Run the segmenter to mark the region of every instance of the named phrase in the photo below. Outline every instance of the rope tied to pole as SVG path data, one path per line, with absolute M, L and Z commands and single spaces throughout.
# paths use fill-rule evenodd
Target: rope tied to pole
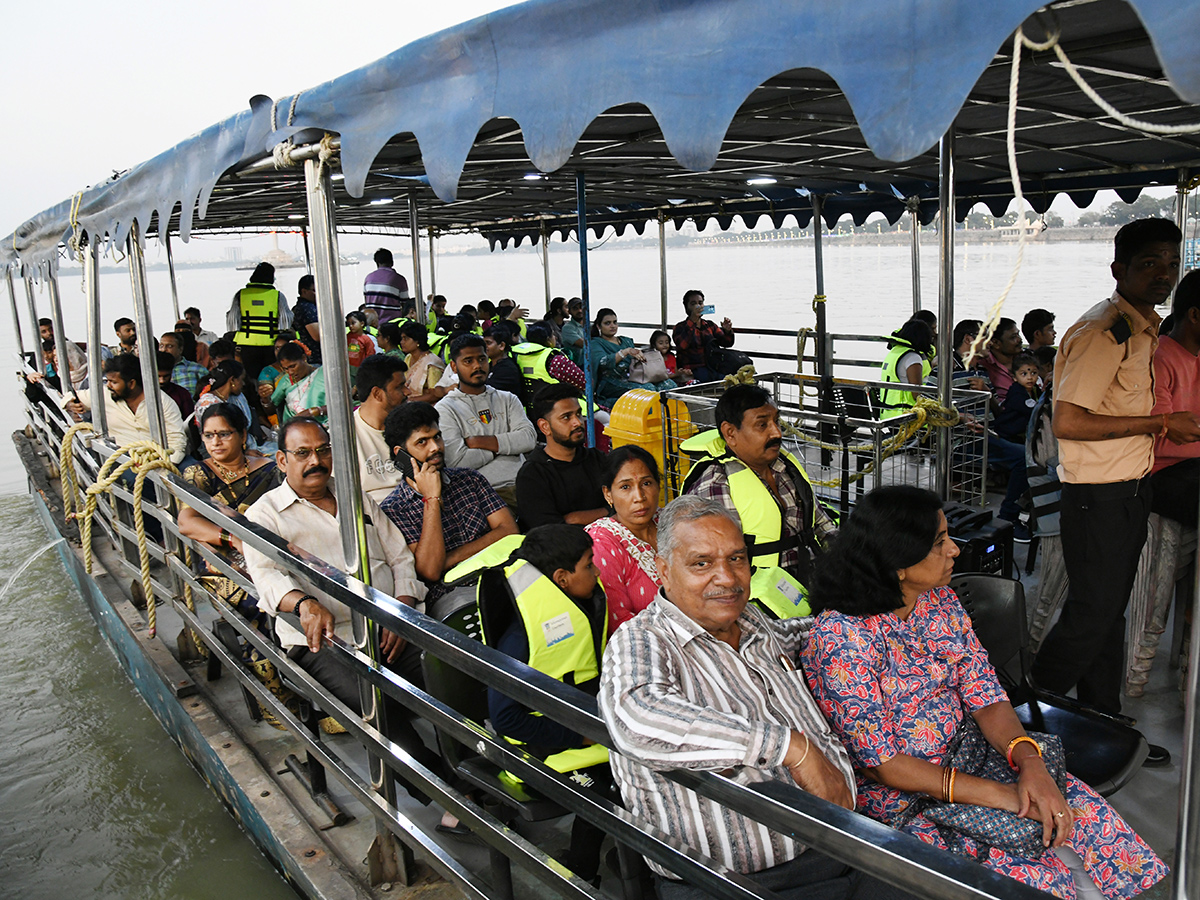
M 822 304 L 826 302 L 827 298 L 825 294 L 814 294 L 812 305 L 812 309 L 815 315 L 817 313 L 819 308 L 818 304 Z
M 136 441 L 121 447 L 101 465 L 95 482 L 86 488 L 86 502 L 80 507 L 76 474 L 74 470 L 72 445 L 77 434 L 93 430 L 89 423 L 78 423 L 68 429 L 63 438 L 60 450 L 60 477 L 63 487 L 63 499 L 68 519 L 81 520 L 80 533 L 86 572 L 91 575 L 93 558 L 92 541 L 92 524 L 100 494 L 111 493 L 114 484 L 131 469 L 136 470 L 133 509 L 138 548 L 142 591 L 146 601 L 148 632 L 150 637 L 156 636 L 156 600 L 150 575 L 150 559 L 146 535 L 142 498 L 147 476 L 154 470 L 165 470 L 178 475 L 178 470 L 163 447 L 152 441 Z M 208 657 L 208 650 L 198 634 L 189 627 L 188 634 L 200 657 Z M 184 583 L 184 600 L 189 611 L 196 612 L 191 584 Z M 185 562 L 190 569 L 193 562 L 191 547 L 185 547 Z M 127 453 L 129 458 L 121 462 L 120 457 Z
M 291 136 L 273 146 L 272 153 L 274 168 L 279 169 L 296 166 L 297 162 L 292 158 L 292 152 L 295 147 L 292 137 Z M 296 108 L 299 98 L 305 91 L 300 91 L 293 96 L 290 103 L 285 127 L 291 127 L 294 123 Z M 271 113 L 271 132 L 278 130 L 277 119 L 278 99 L 272 102 Z

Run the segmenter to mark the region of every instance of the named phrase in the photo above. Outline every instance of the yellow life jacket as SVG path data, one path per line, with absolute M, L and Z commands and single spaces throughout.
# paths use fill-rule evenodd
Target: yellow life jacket
M 917 352 L 909 343 L 893 335 L 890 339 L 893 345 L 889 350 L 881 367 L 881 382 L 898 383 L 908 384 L 907 380 L 898 370 L 898 362 L 907 352 Z M 884 420 L 907 412 L 915 402 L 915 395 L 909 391 L 887 388 L 879 391 L 881 408 L 879 419 Z M 931 361 L 922 353 L 921 357 L 922 371 L 921 375 L 922 381 L 929 375 L 932 369 Z
M 273 285 L 250 283 L 238 292 L 239 308 L 239 328 L 234 337 L 235 344 L 251 346 L 268 346 L 272 345 L 278 332 L 279 310 L 279 292 Z
M 449 335 L 444 335 L 431 333 L 428 339 L 430 351 L 442 358 L 445 362 L 449 362 L 448 356 L 449 346 Z
M 750 550 L 752 568 L 751 597 L 770 614 L 779 619 L 809 615 L 811 610 L 807 601 L 807 589 L 797 578 L 779 565 L 781 552 L 794 544 L 804 551 L 815 526 L 816 502 L 807 474 L 798 460 L 786 450 L 781 450 L 781 457 L 808 492 L 810 515 L 808 526 L 809 534 L 783 538 L 783 515 L 774 497 L 752 469 L 744 465 L 731 453 L 717 430 L 709 430 L 687 439 L 679 447 L 686 452 L 698 456 L 685 479 L 682 492 L 687 493 L 709 466 L 737 462 L 736 471 L 726 469 L 731 499 L 742 521 L 743 532 L 753 541 Z
M 513 346 L 510 350 L 521 372 L 523 378 L 527 381 L 537 381 L 552 384 L 558 383 L 558 379 L 553 378 L 548 371 L 548 362 L 555 349 L 540 344 L 528 342 L 522 342 Z
M 529 649 L 528 666 L 561 681 L 573 684 L 582 684 L 599 677 L 599 658 L 607 641 L 607 611 L 600 617 L 602 632 L 596 635 L 586 614 L 545 575 L 526 560 L 518 559 L 502 565 L 499 570 L 503 575 L 509 599 L 525 630 Z M 481 577 L 479 586 L 481 637 L 485 644 L 499 640 L 504 615 L 511 613 L 500 596 L 484 594 L 495 583 Z M 548 756 L 544 761 L 553 770 L 564 773 L 608 762 L 608 749 L 601 744 L 569 749 Z

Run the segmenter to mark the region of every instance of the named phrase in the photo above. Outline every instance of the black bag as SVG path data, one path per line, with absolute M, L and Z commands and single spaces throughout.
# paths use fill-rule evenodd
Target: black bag
M 705 347 L 705 365 L 712 372 L 720 376 L 736 374 L 743 366 L 753 366 L 753 361 L 749 355 L 740 351 L 717 345 L 715 341 L 710 340 Z

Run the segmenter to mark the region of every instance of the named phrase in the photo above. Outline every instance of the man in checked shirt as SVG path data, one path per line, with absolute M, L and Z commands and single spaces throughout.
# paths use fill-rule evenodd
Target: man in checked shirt
M 847 751 L 830 731 L 795 662 L 807 622 L 797 617 L 775 622 L 756 606 L 749 606 L 750 565 L 740 520 L 719 502 L 683 494 L 662 511 L 659 521 L 657 563 L 663 590 L 648 608 L 614 632 L 603 658 L 599 705 L 613 741 L 612 769 L 628 810 L 702 853 L 781 895 L 809 900 L 897 900 L 910 896 L 668 780 L 662 772 L 678 768 L 730 772 L 733 779 L 744 784 L 777 781 L 794 785 L 849 810 L 855 807 L 855 781 Z M 707 894 L 651 862 L 661 900 L 698 900 Z

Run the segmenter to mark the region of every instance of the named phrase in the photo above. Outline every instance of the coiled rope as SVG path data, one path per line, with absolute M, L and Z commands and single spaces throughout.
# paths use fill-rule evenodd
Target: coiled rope
M 77 434 L 94 430 L 89 423 L 77 423 L 67 430 L 61 443 L 59 460 L 65 512 L 68 520 L 82 521 L 80 532 L 86 572 L 91 573 L 93 556 L 91 535 L 93 519 L 100 494 L 111 492 L 113 486 L 131 468 L 136 470 L 133 509 L 138 548 L 142 589 L 146 600 L 148 632 L 150 637 L 156 636 L 156 601 L 150 574 L 150 558 L 146 536 L 144 514 L 141 503 L 147 476 L 154 470 L 165 470 L 178 475 L 178 470 L 162 447 L 153 441 L 137 441 L 123 446 L 100 466 L 95 482 L 85 489 L 86 500 L 81 506 L 73 459 L 73 442 Z M 189 627 L 188 632 L 197 653 L 207 658 L 208 649 L 198 634 Z M 189 611 L 196 612 L 191 585 L 184 581 L 184 600 Z M 191 549 L 185 546 L 185 562 L 190 569 L 193 561 Z M 129 458 L 119 463 L 122 454 L 128 454 Z

